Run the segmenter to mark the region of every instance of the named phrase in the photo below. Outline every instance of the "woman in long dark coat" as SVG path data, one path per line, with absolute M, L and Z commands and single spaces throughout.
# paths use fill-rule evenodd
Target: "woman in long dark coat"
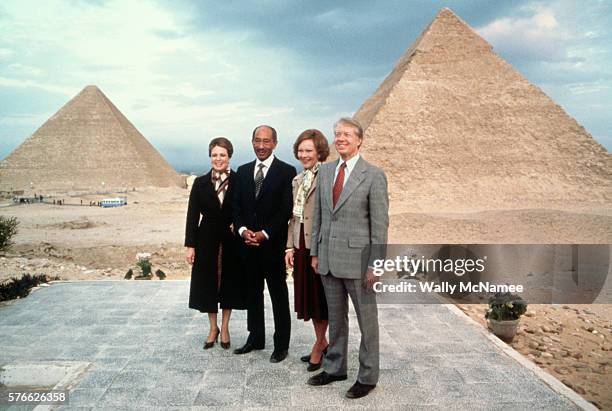
M 206 174 L 195 179 L 190 195 L 186 223 L 185 246 L 187 250 L 186 260 L 192 267 L 189 302 L 189 308 L 208 313 L 210 328 L 208 336 L 204 344 L 204 349 L 211 348 L 221 335 L 221 345 L 225 350 L 230 347 L 229 323 L 232 309 L 245 309 L 244 285 L 240 278 L 236 254 L 238 238 L 234 235 L 231 224 L 232 210 L 231 206 L 235 176 L 228 163 L 234 151 L 231 142 L 222 136 L 212 140 L 209 145 L 209 155 L 211 159 L 212 169 Z M 222 319 L 221 330 L 217 324 L 218 305 L 222 308 Z

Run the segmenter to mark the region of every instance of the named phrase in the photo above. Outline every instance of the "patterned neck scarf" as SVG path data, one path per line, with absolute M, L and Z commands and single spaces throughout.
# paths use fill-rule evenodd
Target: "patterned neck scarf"
M 300 185 L 299 185 L 296 197 L 294 201 L 293 211 L 293 215 L 299 218 L 300 223 L 302 223 L 304 219 L 304 207 L 306 200 L 308 194 L 312 185 L 315 180 L 316 176 L 321 164 L 322 163 L 318 162 L 310 169 L 304 170 L 302 173 L 303 177 Z
M 212 182 L 214 186 L 217 195 L 220 203 L 222 205 L 226 193 L 228 189 L 229 181 L 228 176 L 229 178 L 230 170 L 228 169 L 220 172 L 213 169 L 212 176 Z

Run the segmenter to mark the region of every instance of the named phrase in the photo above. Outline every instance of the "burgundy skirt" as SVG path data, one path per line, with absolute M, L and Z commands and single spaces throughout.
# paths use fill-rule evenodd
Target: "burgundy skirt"
M 294 250 L 294 268 L 293 272 L 294 282 L 294 305 L 297 318 L 306 321 L 311 319 L 324 320 L 328 320 L 328 308 L 324 290 L 320 276 L 315 273 L 311 265 L 311 258 L 309 249 L 306 248 L 304 235 L 303 224 L 301 224 L 300 233 L 299 248 Z

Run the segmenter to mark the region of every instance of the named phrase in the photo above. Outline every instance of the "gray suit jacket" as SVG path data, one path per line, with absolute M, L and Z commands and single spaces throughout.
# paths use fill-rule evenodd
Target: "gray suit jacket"
M 387 180 L 383 170 L 369 163 L 360 157 L 346 182 L 336 207 L 333 208 L 332 192 L 335 170 L 339 160 L 322 165 L 319 171 L 314 210 L 313 214 L 312 239 L 310 254 L 318 257 L 318 272 L 324 276 L 330 272 L 337 278 L 360 279 L 364 272 L 362 265 L 362 257 L 370 261 L 374 256 L 362 256 L 362 249 L 371 244 L 386 244 L 388 231 L 388 203 Z M 385 258 L 383 254 L 375 258 Z

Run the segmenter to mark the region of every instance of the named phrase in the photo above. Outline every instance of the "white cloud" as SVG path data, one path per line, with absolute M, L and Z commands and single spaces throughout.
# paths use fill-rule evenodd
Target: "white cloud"
M 0 117 L 0 125 L 14 127 L 20 127 L 27 126 L 25 127 L 35 126 L 39 126 L 43 124 L 43 122 L 47 120 L 46 116 L 38 115 L 31 115 L 28 114 L 24 115 L 13 115 Z M 15 138 L 21 138 L 24 136 L 20 137 L 15 136 Z
M 342 9 L 332 9 L 319 14 L 314 17 L 314 20 L 317 22 L 330 27 L 337 30 L 349 25 L 348 19 L 344 18 Z
M 182 84 L 177 87 L 177 91 L 180 95 L 191 98 L 195 98 L 207 96 L 214 94 L 215 91 L 198 89 L 188 82 Z
M 373 13 L 371 8 L 360 9 L 350 6 L 347 8 L 334 8 L 318 14 L 314 16 L 313 20 L 317 23 L 337 31 L 344 30 L 352 31 L 358 28 L 360 29 L 378 27 L 383 24 L 388 25 L 397 20 L 400 16 L 384 9 L 380 9 Z
M 44 74 L 44 71 L 40 68 L 22 64 L 18 63 L 14 63 L 7 66 L 8 72 L 14 73 L 18 76 L 39 77 Z
M 52 83 L 47 82 L 43 81 L 11 78 L 5 77 L 0 75 L 0 86 L 19 88 L 35 88 L 47 91 L 54 93 L 63 94 L 67 96 L 74 94 L 75 90 L 71 88 L 67 87 L 58 86 Z
M 336 93 L 345 93 L 350 92 L 354 93 L 365 88 L 375 88 L 379 83 L 380 85 L 385 78 L 377 77 L 360 77 L 353 79 L 348 79 L 344 81 L 329 87 L 329 91 L 330 90 Z
M 0 48 L 0 61 L 3 60 L 7 59 L 14 54 L 14 51 L 10 49 L 6 48 Z
M 528 17 L 507 17 L 499 18 L 482 27 L 477 28 L 477 32 L 493 45 L 503 54 L 512 56 L 516 59 L 555 61 L 567 59 L 566 49 L 568 41 L 574 37 L 569 29 L 560 25 L 552 9 L 544 7 L 534 7 L 530 10 L 535 14 Z
M 293 111 L 293 107 L 287 103 L 295 94 L 293 79 L 302 69 L 293 63 L 292 51 L 255 45 L 250 32 L 237 28 L 228 31 L 199 29 L 193 25 L 191 10 L 170 9 L 150 0 L 135 2 L 111 1 L 98 5 L 58 0 L 41 2 L 25 0 L 2 3 L 3 35 L 0 39 L 0 57 L 10 56 L 13 64 L 0 69 L 0 85 L 16 88 L 37 88 L 72 97 L 86 85 L 95 84 L 153 141 L 164 136 L 173 144 L 199 139 L 204 135 L 217 135 L 220 129 L 229 129 L 236 133 L 250 132 L 254 121 L 271 121 Z
M 574 83 L 567 86 L 570 92 L 575 95 L 584 94 L 593 94 L 596 96 L 601 93 L 605 91 L 612 89 L 610 85 L 602 82 L 601 80 L 596 82 L 582 83 Z M 595 102 L 591 105 L 595 106 L 598 104 Z

